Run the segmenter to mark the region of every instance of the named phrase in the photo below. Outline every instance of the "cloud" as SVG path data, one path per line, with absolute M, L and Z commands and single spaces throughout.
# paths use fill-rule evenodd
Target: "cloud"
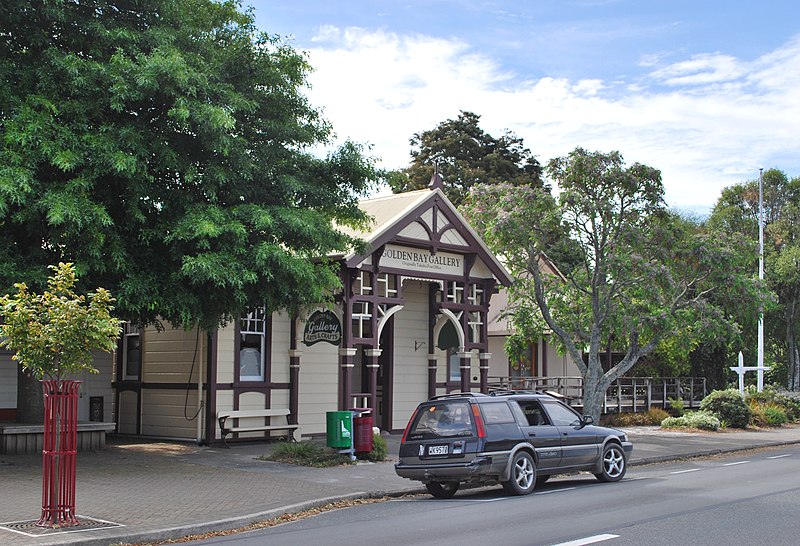
M 796 152 L 800 145 L 800 36 L 760 58 L 746 61 L 720 53 L 698 55 L 667 65 L 659 54 L 642 61 L 638 77 L 607 82 L 546 77 L 528 80 L 504 68 L 485 51 L 477 51 L 463 40 L 356 28 L 322 27 L 308 53 L 315 71 L 310 78 L 310 98 L 333 124 L 339 138 L 370 143 L 383 168 L 402 168 L 410 162 L 408 138 L 466 110 L 480 114 L 483 130 L 498 136 L 505 128 L 514 131 L 543 162 L 568 153 L 577 146 L 600 151 L 619 150 L 629 163 L 643 162 L 661 170 L 669 204 L 679 207 L 712 207 L 723 187 L 757 176 L 758 167 L 779 167 L 790 176 L 800 175 Z

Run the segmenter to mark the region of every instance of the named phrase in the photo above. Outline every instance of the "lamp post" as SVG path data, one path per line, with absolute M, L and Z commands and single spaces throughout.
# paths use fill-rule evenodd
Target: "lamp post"
M 764 237 L 763 204 L 763 167 L 759 171 L 759 278 L 763 283 L 764 277 Z M 763 392 L 764 369 L 763 306 L 760 302 L 759 307 L 758 334 L 757 377 L 757 392 Z

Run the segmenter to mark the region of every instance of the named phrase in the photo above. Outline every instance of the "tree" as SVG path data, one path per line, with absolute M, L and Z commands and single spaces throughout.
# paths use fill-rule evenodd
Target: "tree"
M 48 280 L 48 289 L 41 294 L 30 293 L 24 283 L 16 283 L 17 295 L 0 297 L 0 345 L 15 351 L 12 358 L 20 363 L 22 370 L 39 379 L 46 378 L 42 383 L 45 401 L 39 422 L 44 422 L 43 449 L 42 514 L 37 524 L 52 527 L 77 524 L 75 505 L 78 388 L 81 381 L 66 379 L 68 375 L 85 371 L 97 373 L 92 363 L 92 350 L 96 349 L 111 352 L 115 346 L 120 333 L 119 321 L 111 316 L 113 297 L 101 287 L 85 296 L 75 293 L 76 279 L 72 263 L 60 263 L 51 267 L 53 274 Z
M 257 32 L 252 12 L 240 12 L 240 1 L 193 0 L 133 2 L 117 0 L 9 0 L 0 7 L 0 195 L 0 290 L 23 278 L 32 286 L 44 286 L 46 264 L 70 260 L 85 286 L 106 286 L 116 295 L 118 315 L 143 324 L 164 319 L 175 325 L 212 327 L 232 319 L 249 306 L 262 305 L 271 310 L 327 300 L 339 282 L 336 270 L 324 256 L 351 248 L 356 242 L 332 225 L 350 226 L 365 220 L 356 202 L 377 177 L 372 162 L 355 143 L 347 143 L 322 159 L 312 152 L 329 141 L 332 129 L 302 93 L 310 67 L 305 57 L 278 37 Z
M 41 294 L 30 293 L 25 283 L 16 283 L 17 294 L 0 296 L 0 338 L 0 345 L 16 352 L 11 359 L 18 361 L 24 370 L 39 379 L 46 378 L 60 381 L 68 375 L 87 371 L 95 373 L 91 351 L 96 349 L 111 352 L 115 348 L 120 332 L 119 321 L 111 316 L 113 298 L 107 290 L 99 288 L 85 296 L 74 292 L 77 281 L 72 263 L 60 263 L 49 268 L 54 272 L 48 280 L 48 289 Z
M 777 298 L 776 306 L 767 309 L 764 316 L 765 330 L 769 338 L 777 340 L 773 364 L 777 366 L 783 380 L 791 390 L 800 390 L 800 178 L 789 179 L 784 172 L 771 168 L 763 173 L 764 239 L 765 281 Z M 724 189 L 709 219 L 709 224 L 718 230 L 739 233 L 753 241 L 758 241 L 759 189 L 758 180 L 752 180 Z M 752 253 L 749 262 L 751 269 L 756 272 L 758 258 L 757 253 Z M 755 340 L 751 337 L 750 352 L 754 356 Z
M 531 339 L 546 327 L 553 331 L 582 373 L 584 384 L 584 413 L 598 418 L 607 387 L 671 335 L 696 336 L 716 329 L 733 327 L 706 297 L 721 285 L 734 287 L 744 294 L 754 294 L 753 280 L 742 272 L 740 253 L 730 243 L 689 228 L 665 208 L 660 172 L 639 163 L 626 168 L 620 153 L 591 153 L 579 148 L 566 156 L 549 161 L 548 172 L 562 190 L 557 199 L 540 188 L 499 185 L 474 187 L 464 213 L 506 263 L 516 280 L 510 288 L 511 314 L 518 339 Z M 624 350 L 624 357 L 608 371 L 602 369 L 600 354 L 609 345 Z M 543 275 L 540 266 L 546 256 L 558 266 L 563 276 Z M 587 352 L 587 364 L 581 357 Z
M 427 188 L 436 166 L 444 180 L 444 190 L 450 200 L 457 206 L 463 202 L 471 187 L 477 184 L 509 183 L 515 185 L 525 185 L 540 186 L 542 167 L 529 150 L 524 147 L 522 140 L 507 130 L 499 139 L 489 135 L 479 127 L 480 116 L 470 112 L 461 111 L 457 119 L 450 119 L 440 123 L 434 129 L 415 134 L 410 138 L 412 163 L 408 168 L 391 174 L 388 182 L 394 193 Z

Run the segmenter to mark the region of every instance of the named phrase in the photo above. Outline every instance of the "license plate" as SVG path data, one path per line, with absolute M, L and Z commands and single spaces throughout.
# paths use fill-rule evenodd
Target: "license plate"
M 428 455 L 432 456 L 435 455 L 448 455 L 448 445 L 433 445 L 428 447 Z

